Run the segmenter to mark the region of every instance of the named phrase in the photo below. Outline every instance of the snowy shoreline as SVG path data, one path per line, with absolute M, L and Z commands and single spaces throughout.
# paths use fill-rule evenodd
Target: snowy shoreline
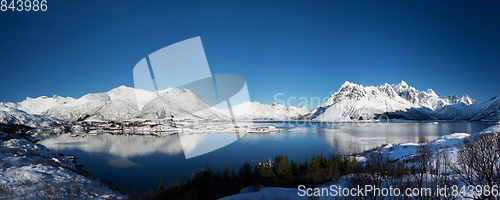
M 240 122 L 234 124 L 226 122 L 203 122 L 181 121 L 171 122 L 173 121 L 149 120 L 143 120 L 139 121 L 122 121 L 118 122 L 110 121 L 89 121 L 70 123 L 48 128 L 39 128 L 31 131 L 34 136 L 44 136 L 56 134 L 66 134 L 70 133 L 72 137 L 79 137 L 94 136 L 106 133 L 116 135 L 141 135 L 164 136 L 175 135 L 180 133 L 191 134 L 216 133 L 272 133 L 286 131 L 286 129 L 282 129 L 272 125 L 261 126 L 250 123 Z
M 111 190 L 102 182 L 96 178 L 91 178 L 83 176 L 77 173 L 78 171 L 75 157 L 71 156 L 66 156 L 61 154 L 57 155 L 51 154 L 45 146 L 34 143 L 35 139 L 31 137 L 18 134 L 7 134 L 0 131 L 0 198 L 15 199 L 46 199 L 59 198 L 66 199 L 70 198 L 83 199 L 125 199 L 127 196 Z
M 304 192 L 296 188 L 265 187 L 261 185 L 262 186 L 256 187 L 252 186 L 247 188 L 242 189 L 240 193 L 238 194 L 221 198 L 221 200 L 243 199 L 250 200 L 254 199 L 256 200 L 261 199 L 264 197 L 274 197 L 282 199 L 312 199 L 308 196 L 298 196 Z M 495 125 L 474 134 L 462 133 L 454 133 L 442 136 L 435 140 L 429 143 L 429 145 L 433 151 L 439 151 L 448 153 L 451 157 L 452 163 L 456 163 L 457 150 L 457 146 L 467 138 L 475 134 L 487 133 L 500 132 L 500 125 Z M 417 148 L 419 144 L 415 143 L 406 143 L 404 144 L 395 145 L 389 144 L 385 144 L 370 152 L 375 152 L 376 151 L 388 154 L 390 160 L 395 161 L 408 160 L 417 154 Z M 354 175 L 348 174 L 330 182 L 322 184 L 318 186 L 319 190 L 330 190 L 330 186 L 334 185 L 343 188 L 350 188 L 348 181 Z M 354 156 L 360 165 L 366 164 L 367 156 L 369 152 L 367 152 L 362 155 Z M 338 197 L 326 196 L 321 196 L 316 199 L 335 199 Z M 407 163 L 406 166 L 408 166 L 412 163 Z

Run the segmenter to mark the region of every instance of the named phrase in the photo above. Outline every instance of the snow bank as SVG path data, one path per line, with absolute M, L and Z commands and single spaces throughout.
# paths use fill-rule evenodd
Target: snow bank
M 11 139 L 6 141 L 0 140 L 0 198 L 15 199 L 67 199 L 71 198 L 82 199 L 104 199 L 115 198 L 122 199 L 126 197 L 102 185 L 100 181 L 85 177 L 76 173 L 76 169 L 72 156 L 62 156 L 50 154 L 48 149 L 44 145 L 35 144 L 25 139 Z
M 51 156 L 51 155 L 46 147 L 42 145 L 31 143 L 30 141 L 23 139 L 12 139 L 7 141 L 3 142 L 3 146 L 6 150 L 7 149 L 24 152 L 24 153 L 28 153 L 32 155 L 43 156 Z
M 482 133 L 491 132 L 500 132 L 500 125 L 494 125 L 492 126 L 491 126 L 481 131 Z
M 58 124 L 62 124 L 63 122 L 55 118 L 35 114 L 31 114 L 13 107 L 11 107 L 11 103 L 0 102 L 0 123 L 11 124 L 25 125 L 31 127 L 44 127 L 53 126 Z
M 257 192 L 251 193 L 242 193 L 222 198 L 219 200 L 228 200 L 239 199 L 252 200 L 273 199 L 284 199 L 297 200 L 310 199 L 306 196 L 302 197 L 298 195 L 299 190 L 295 188 L 285 188 L 273 187 L 269 187 L 261 190 Z

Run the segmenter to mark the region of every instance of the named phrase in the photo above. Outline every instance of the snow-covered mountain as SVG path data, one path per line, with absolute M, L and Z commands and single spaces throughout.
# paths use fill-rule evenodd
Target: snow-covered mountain
M 44 127 L 51 126 L 64 123 L 56 118 L 39 115 L 34 114 L 30 114 L 26 112 L 9 106 L 4 103 L 0 103 L 0 123 L 9 124 L 17 124 L 24 125 L 32 127 Z
M 470 118 L 471 120 L 490 121 L 500 121 L 500 94 L 495 97 L 479 105 L 480 109 L 478 112 L 473 112 L 474 114 L 475 115 Z
M 62 97 L 55 95 L 51 98 L 44 96 L 36 98 L 30 98 L 18 103 L 2 102 L 3 109 L 6 110 L 2 114 L 2 121 L 13 123 L 37 125 L 42 123 L 46 118 L 49 125 L 56 118 L 65 121 L 72 122 L 82 120 L 110 120 L 119 121 L 139 118 L 146 119 L 159 119 L 170 118 L 171 114 L 176 119 L 204 119 L 231 120 L 230 115 L 228 110 L 222 110 L 211 107 L 196 97 L 196 95 L 189 90 L 182 90 L 175 88 L 170 88 L 155 92 L 147 91 L 124 86 L 120 86 L 107 92 L 99 93 L 90 93 L 78 99 L 70 97 Z M 271 119 L 282 120 L 291 119 L 309 112 L 305 106 L 299 108 L 294 106 L 286 107 L 279 103 L 273 103 L 270 105 L 263 105 L 257 102 L 246 102 L 239 105 L 234 106 L 233 109 L 236 119 Z M 11 116 L 21 116 L 16 118 Z
M 476 101 L 466 95 L 460 98 L 455 95 L 445 96 L 447 97 L 439 96 L 431 89 L 424 91 L 418 91 L 414 87 L 408 86 L 406 82 L 402 81 L 398 84 L 389 85 L 388 83 L 380 86 L 368 86 L 366 87 L 346 81 L 340 88 L 323 103 L 315 108 L 309 113 L 301 118 L 322 121 L 344 121 L 374 119 L 382 115 L 393 117 L 411 119 L 447 119 L 451 120 L 456 119 L 462 119 L 474 109 L 469 109 L 470 105 L 476 105 Z
M 175 88 L 170 88 L 155 92 L 147 91 L 124 86 L 121 86 L 104 93 L 90 93 L 78 99 L 74 99 L 70 97 L 63 97 L 55 96 L 51 98 L 44 97 L 34 98 L 30 98 L 18 103 L 3 103 L 5 106 L 17 109 L 32 114 L 39 114 L 52 117 L 71 122 L 85 119 L 108 120 L 124 120 L 137 118 L 158 119 L 169 118 L 172 114 L 174 118 L 187 119 L 225 119 L 226 116 L 215 110 L 200 100 L 190 90 L 182 90 Z
M 253 119 L 258 120 L 287 120 L 294 119 L 300 116 L 308 113 L 309 111 L 305 106 L 297 107 L 293 106 L 287 107 L 280 103 L 276 102 L 269 104 L 271 105 L 262 104 L 258 102 L 243 102 L 243 103 L 233 106 L 232 109 L 235 119 L 242 120 L 249 120 Z M 228 108 L 225 110 L 221 110 L 221 112 L 228 116 L 230 116 Z

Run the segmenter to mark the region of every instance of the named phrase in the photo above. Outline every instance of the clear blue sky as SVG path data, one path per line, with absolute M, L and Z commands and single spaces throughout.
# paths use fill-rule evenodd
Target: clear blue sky
M 276 93 L 285 93 L 279 98 L 298 97 L 326 97 L 339 88 L 346 80 L 364 85 L 379 85 L 385 83 L 397 83 L 403 80 L 420 90 L 432 88 L 440 95 L 467 94 L 481 102 L 497 95 L 500 91 L 500 2 L 495 1 L 249 1 L 144 1 L 80 0 L 62 1 L 48 0 L 48 12 L 0 12 L 0 58 L 1 64 L 0 101 L 21 101 L 27 97 L 48 96 L 55 94 L 78 98 L 87 93 L 104 92 L 121 85 L 133 86 L 132 68 L 145 56 L 165 46 L 200 35 L 212 73 L 224 73 L 237 74 L 246 78 L 252 102 L 271 103 Z

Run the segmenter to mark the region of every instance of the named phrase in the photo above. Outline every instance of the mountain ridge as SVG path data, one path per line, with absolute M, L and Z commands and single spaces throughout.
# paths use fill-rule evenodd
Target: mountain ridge
M 16 103 L 8 102 L 1 102 L 0 105 L 13 111 L 20 112 L 25 115 L 40 116 L 44 116 L 68 122 L 74 122 L 84 120 L 103 120 L 118 121 L 134 119 L 165 119 L 173 117 L 177 119 L 201 120 L 206 119 L 230 121 L 230 116 L 229 111 L 211 107 L 196 97 L 196 95 L 189 90 L 185 89 L 169 88 L 154 92 L 128 87 L 122 85 L 106 92 L 98 93 L 89 93 L 77 99 L 70 97 L 62 97 L 55 95 L 52 97 L 42 96 L 35 98 L 28 97 L 24 100 Z M 253 104 L 255 108 L 263 108 L 268 109 L 269 116 L 261 115 L 256 117 L 259 119 L 269 119 L 284 120 L 293 118 L 298 114 L 303 114 L 309 111 L 303 106 L 298 108 L 293 106 L 287 107 L 276 102 L 270 105 L 265 105 L 255 102 Z M 238 111 L 238 104 L 232 107 L 236 113 L 242 113 L 237 119 L 249 120 L 254 118 L 252 114 L 254 112 L 245 113 L 245 110 Z M 26 121 L 14 120 L 10 120 L 10 122 L 17 123 L 26 123 Z M 38 126 L 42 123 L 35 123 L 34 126 Z
M 439 96 L 431 89 L 424 91 L 420 91 L 410 86 L 404 81 L 391 85 L 387 83 L 379 86 L 364 86 L 346 81 L 341 87 L 324 102 L 312 109 L 310 113 L 299 119 L 323 121 L 348 121 L 357 120 L 376 119 L 382 116 L 414 120 L 460 120 L 467 119 L 473 110 L 469 105 L 477 105 L 476 101 L 466 94 L 460 98 L 455 95 L 443 96 Z
M 258 102 L 244 102 L 232 107 L 235 119 L 242 120 L 302 120 L 325 121 L 344 121 L 371 120 L 383 117 L 396 118 L 412 120 L 461 120 L 484 121 L 500 121 L 500 94 L 483 103 L 479 104 L 467 94 L 460 97 L 456 95 L 438 96 L 431 88 L 421 92 L 403 81 L 397 84 L 385 84 L 377 86 L 364 86 L 347 81 L 325 101 L 310 111 L 303 105 L 299 107 L 291 106 L 287 107 L 280 103 L 262 104 Z M 122 86 L 100 93 L 89 93 L 77 99 L 70 97 L 63 97 L 55 95 L 51 97 L 43 96 L 32 98 L 28 97 L 24 100 L 16 103 L 8 102 L 0 102 L 1 120 L 12 123 L 27 123 L 32 126 L 51 125 L 63 122 L 73 122 L 83 120 L 106 120 L 117 121 L 141 118 L 142 119 L 165 119 L 169 118 L 197 120 L 210 119 L 228 121 L 231 117 L 228 109 L 219 109 L 210 106 L 200 100 L 190 91 L 185 89 L 169 88 L 154 92 Z M 29 120 L 33 120 L 32 124 Z

